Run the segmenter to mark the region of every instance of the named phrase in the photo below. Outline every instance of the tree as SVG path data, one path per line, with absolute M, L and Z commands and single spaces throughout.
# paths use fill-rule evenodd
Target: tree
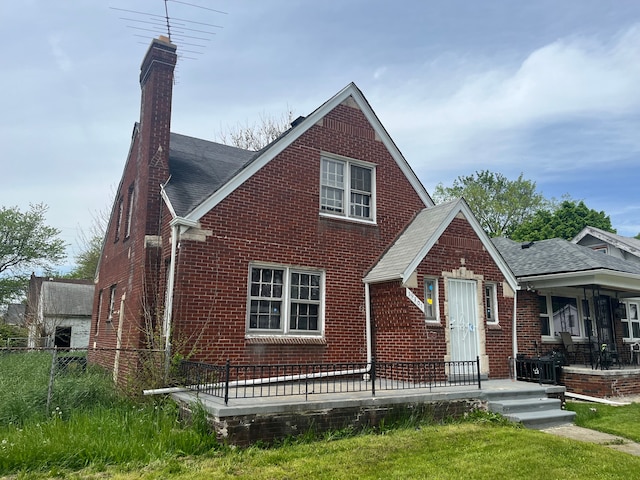
M 249 125 L 248 121 L 245 125 L 237 124 L 233 127 L 227 127 L 227 129 L 219 132 L 216 136 L 219 141 L 225 144 L 248 150 L 257 151 L 261 149 L 276 139 L 283 133 L 288 130 L 293 119 L 293 112 L 289 107 L 285 112 L 278 117 L 269 115 L 262 113 L 259 118 L 259 122 Z
M 523 222 L 531 218 L 534 213 L 549 203 L 541 194 L 537 193 L 535 182 L 523 179 L 522 173 L 517 180 L 510 180 L 501 174 L 483 170 L 472 175 L 456 177 L 451 187 L 444 187 L 441 183 L 436 186 L 433 197 L 436 203 L 441 203 L 460 197 L 464 197 L 482 227 L 490 237 L 509 236 L 514 229 Z
M 109 220 L 109 210 L 106 208 L 95 213 L 92 217 L 92 223 L 88 233 L 81 229 L 79 238 L 80 244 L 80 250 L 75 256 L 76 266 L 64 277 L 68 278 L 92 280 L 95 278 L 100 257 L 102 252 L 102 247 Z
M 640 233 L 639 233 L 633 238 L 640 240 Z
M 58 236 L 61 230 L 45 225 L 45 214 L 48 208 L 45 204 L 32 204 L 27 212 L 21 212 L 18 207 L 0 207 L 0 303 L 6 303 L 23 293 L 27 283 L 29 270 L 38 268 L 49 270 L 65 258 L 65 243 Z
M 603 211 L 598 211 L 588 208 L 583 201 L 578 201 L 567 199 L 554 208 L 547 208 L 539 210 L 534 216 L 517 227 L 512 233 L 511 238 L 516 241 L 536 241 L 553 238 L 563 238 L 569 240 L 575 237 L 585 226 L 591 226 L 616 234 L 616 230 L 612 228 L 610 217 Z

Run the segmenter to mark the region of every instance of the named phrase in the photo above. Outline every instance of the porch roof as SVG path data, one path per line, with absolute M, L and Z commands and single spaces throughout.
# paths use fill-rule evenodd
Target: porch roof
M 432 207 L 423 209 L 397 238 L 391 246 L 367 274 L 364 279 L 364 283 L 374 283 L 399 280 L 406 284 L 413 273 L 455 217 L 461 216 L 466 219 L 503 274 L 508 284 L 515 290 L 517 285 L 517 281 L 506 263 L 479 224 L 464 199 L 455 200 Z
M 551 239 L 523 244 L 501 237 L 491 239 L 517 277 L 520 284 L 540 288 L 565 287 L 586 287 L 597 286 L 620 292 L 626 292 L 627 296 L 636 296 L 640 294 L 640 265 L 620 259 L 562 239 Z

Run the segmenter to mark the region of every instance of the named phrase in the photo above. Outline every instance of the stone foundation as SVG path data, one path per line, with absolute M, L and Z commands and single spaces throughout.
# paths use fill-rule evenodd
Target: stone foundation
M 316 435 L 331 431 L 337 431 L 346 429 L 357 431 L 369 428 L 376 428 L 383 424 L 389 425 L 407 418 L 429 419 L 435 422 L 451 418 L 460 418 L 473 410 L 486 407 L 486 402 L 468 399 L 425 403 L 405 403 L 375 406 L 367 405 L 358 405 L 320 410 L 297 411 L 263 414 L 250 414 L 221 417 L 210 415 L 209 419 L 212 429 L 220 442 L 243 447 L 258 443 L 269 444 L 279 440 L 311 433 Z M 190 406 L 181 402 L 181 408 L 184 415 L 190 416 Z

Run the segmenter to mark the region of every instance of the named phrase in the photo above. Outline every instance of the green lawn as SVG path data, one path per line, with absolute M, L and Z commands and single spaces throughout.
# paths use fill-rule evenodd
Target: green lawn
M 451 425 L 399 429 L 380 434 L 368 434 L 342 439 L 290 444 L 271 449 L 250 448 L 242 450 L 225 449 L 212 455 L 196 457 L 168 457 L 144 466 L 121 466 L 95 468 L 91 467 L 75 473 L 66 472 L 66 478 L 102 478 L 135 479 L 139 478 L 196 479 L 221 479 L 234 478 L 258 480 L 266 479 L 496 479 L 634 479 L 634 472 L 640 472 L 640 458 L 618 452 L 603 446 L 573 441 L 536 431 L 476 421 Z M 41 478 L 48 476 L 44 473 L 28 477 Z
M 620 436 L 634 441 L 640 443 L 640 403 L 636 403 L 626 406 L 615 406 L 590 403 L 577 403 L 571 402 L 567 404 L 567 408 L 576 412 L 577 414 L 575 423 L 580 426 Z
M 445 425 L 421 424 L 415 419 L 408 419 L 402 426 L 372 433 L 349 435 L 344 432 L 334 432 L 319 439 L 308 438 L 286 441 L 278 447 L 238 449 L 219 445 L 209 433 L 203 413 L 197 411 L 193 425 L 185 425 L 180 421 L 176 406 L 170 400 L 137 401 L 117 395 L 110 383 L 109 376 L 98 370 L 62 378 L 62 388 L 58 387 L 50 413 L 43 411 L 50 360 L 45 354 L 0 356 L 0 475 L 12 475 L 16 478 L 144 478 L 193 479 L 197 478 L 302 479 L 421 479 L 630 479 L 640 470 L 640 459 L 599 445 L 574 441 L 508 424 L 495 415 L 477 414 L 464 421 Z M 640 441 L 640 404 L 622 407 L 611 407 L 589 404 L 569 404 L 569 408 L 578 411 L 577 423 Z

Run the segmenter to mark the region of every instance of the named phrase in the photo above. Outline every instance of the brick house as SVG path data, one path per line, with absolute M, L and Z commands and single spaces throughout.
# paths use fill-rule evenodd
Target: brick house
M 297 119 L 281 137 L 256 153 L 170 132 L 171 102 L 176 47 L 163 38 L 153 40 L 141 66 L 141 115 L 133 130 L 131 145 L 115 200 L 99 266 L 90 342 L 90 360 L 113 370 L 116 379 L 128 378 L 138 370 L 137 349 L 151 348 L 218 365 L 228 359 L 239 364 L 366 362 L 374 356 L 386 361 L 427 360 L 481 360 L 482 375 L 495 378 L 508 377 L 508 358 L 514 354 L 515 278 L 463 200 L 436 206 L 358 88 L 351 83 L 306 117 Z

